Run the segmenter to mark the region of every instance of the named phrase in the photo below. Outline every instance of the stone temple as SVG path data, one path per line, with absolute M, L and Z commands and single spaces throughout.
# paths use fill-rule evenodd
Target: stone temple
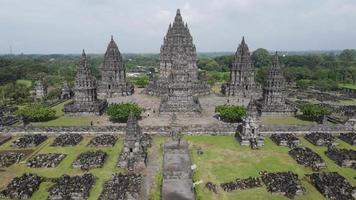
M 34 97 L 38 100 L 41 100 L 45 98 L 46 98 L 47 94 L 47 85 L 42 81 L 44 80 L 38 80 L 37 82 L 36 80 L 35 93 L 36 96 Z
M 77 68 L 75 80 L 74 97 L 74 101 L 71 102 L 65 105 L 64 108 L 65 115 L 72 116 L 88 115 L 89 116 L 97 115 L 101 115 L 107 105 L 106 100 L 101 100 L 97 98 L 97 90 L 96 79 L 92 74 L 90 68 L 84 49 L 82 55 L 82 56 Z
M 206 78 L 202 75 L 199 75 L 197 64 L 197 55 L 195 46 L 193 43 L 193 39 L 189 31 L 187 24 L 184 24 L 181 14 L 179 9 L 178 9 L 174 20 L 173 25 L 170 24 L 162 46 L 160 52 L 160 77 L 156 80 L 151 81 L 147 87 L 144 92 L 147 94 L 159 96 L 164 96 L 168 94 L 170 89 L 168 84 L 171 82 L 172 76 L 176 62 L 175 63 L 174 59 L 178 59 L 177 54 L 183 54 L 185 55 L 178 58 L 180 58 L 185 59 L 185 70 L 190 81 L 189 87 L 191 87 L 192 94 L 197 95 L 204 95 L 210 93 L 210 87 L 207 82 Z
M 228 83 L 222 85 L 221 89 L 221 93 L 227 96 L 254 96 L 254 97 L 258 96 L 261 91 L 260 87 L 255 81 L 255 70 L 251 58 L 250 52 L 248 46 L 245 42 L 245 40 L 243 36 L 242 41 L 237 50 L 235 54 L 235 59 L 231 66 L 230 71 L 230 78 Z
M 286 104 L 285 94 L 286 88 L 286 82 L 281 70 L 281 64 L 279 60 L 277 51 L 272 62 L 272 66 L 269 71 L 265 85 L 264 85 L 262 97 L 257 103 L 259 112 L 261 116 L 276 115 L 280 115 L 293 116 L 297 110 L 293 105 Z
M 113 39 L 112 35 L 110 43 L 109 43 L 105 54 L 103 63 L 100 68 L 101 74 L 101 80 L 98 86 L 98 97 L 104 99 L 113 97 L 133 95 L 134 91 L 134 86 L 126 81 L 126 71 L 124 63 L 120 52 L 117 45 Z
M 238 126 L 235 136 L 236 138 L 240 143 L 242 145 L 250 146 L 252 148 L 256 148 L 264 145 L 264 137 L 260 134 L 259 133 L 259 127 L 258 112 L 256 106 L 255 100 L 251 99 L 248 105 L 248 110 L 246 116 L 243 120 L 243 123 Z

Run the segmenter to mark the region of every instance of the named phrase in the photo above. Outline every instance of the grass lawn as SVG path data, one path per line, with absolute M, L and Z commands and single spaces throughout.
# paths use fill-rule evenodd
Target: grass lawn
M 15 83 L 23 84 L 27 86 L 27 87 L 31 87 L 32 86 L 32 82 L 33 81 L 24 79 L 20 79 L 15 81 L 17 82 Z
M 85 137 L 82 142 L 78 145 L 74 147 L 52 147 L 49 145 L 53 143 L 54 138 L 50 138 L 38 147 L 33 150 L 35 150 L 33 154 L 28 156 L 26 159 L 28 159 L 32 156 L 37 153 L 63 153 L 68 155 L 56 168 L 30 168 L 26 167 L 25 162 L 13 165 L 8 168 L 4 168 L 4 171 L 0 171 L 0 179 L 4 178 L 5 181 L 0 181 L 0 189 L 6 186 L 9 180 L 15 176 L 19 176 L 23 173 L 28 172 L 32 172 L 44 177 L 49 177 L 49 178 L 62 176 L 60 175 L 64 174 L 75 175 L 80 175 L 85 173 L 79 169 L 75 169 L 71 167 L 71 164 L 80 153 L 90 150 L 98 150 L 100 149 L 106 152 L 108 156 L 103 168 L 96 168 L 89 170 L 97 178 L 95 184 L 90 193 L 90 198 L 88 199 L 94 200 L 98 198 L 101 192 L 104 182 L 111 178 L 112 173 L 123 171 L 123 170 L 116 166 L 119 155 L 121 151 L 123 142 L 122 138 L 120 138 L 114 147 L 88 147 L 86 146 L 89 142 L 91 138 L 89 137 Z M 47 199 L 48 194 L 47 190 L 54 183 L 48 182 L 43 182 L 38 190 L 31 199 Z M 0 146 L 0 150 L 14 150 L 10 147 L 11 141 L 4 145 Z
M 340 87 L 352 89 L 356 89 L 356 84 L 339 84 Z
M 262 124 L 269 125 L 310 125 L 316 122 L 306 121 L 295 117 L 289 116 L 264 116 L 266 117 L 261 117 L 261 120 Z
M 45 122 L 32 122 L 31 124 L 35 126 L 90 126 L 90 122 L 93 121 L 93 122 L 97 121 L 96 117 L 92 116 L 94 117 L 87 116 L 89 117 L 82 116 L 84 117 L 72 117 L 64 116 L 63 108 L 66 103 L 70 102 L 70 100 L 59 104 L 53 107 L 54 110 L 56 110 L 56 117 L 58 118 Z
M 219 187 L 217 195 L 205 188 L 205 183 L 211 181 L 218 185 L 224 182 L 232 181 L 237 178 L 246 178 L 250 176 L 258 176 L 258 171 L 266 170 L 271 172 L 284 171 L 292 171 L 298 174 L 301 180 L 303 185 L 306 189 L 306 195 L 295 198 L 298 199 L 325 199 L 306 179 L 303 174 L 312 173 L 312 170 L 296 163 L 288 154 L 289 148 L 277 146 L 267 137 L 264 147 L 258 150 L 252 150 L 248 147 L 243 147 L 238 144 L 232 136 L 186 136 L 185 138 L 191 143 L 190 147 L 193 163 L 198 165 L 194 177 L 194 181 L 204 180 L 204 183 L 196 186 L 197 195 L 197 199 L 201 200 L 224 199 L 222 200 L 249 199 L 288 199 L 283 196 L 269 194 L 264 187 L 254 189 L 250 189 L 242 191 L 240 190 L 232 192 L 225 192 Z M 316 147 L 305 140 L 301 139 L 302 145 L 310 147 L 320 155 L 322 156 L 326 163 L 327 167 L 326 171 L 337 171 L 346 178 L 351 184 L 356 185 L 356 180 L 352 178 L 356 175 L 355 170 L 347 168 L 342 168 L 338 166 L 332 161 L 325 156 L 324 152 L 327 148 L 323 147 Z M 347 148 L 356 148 L 343 142 L 339 146 Z M 202 148 L 204 155 L 197 155 L 196 151 L 198 147 Z

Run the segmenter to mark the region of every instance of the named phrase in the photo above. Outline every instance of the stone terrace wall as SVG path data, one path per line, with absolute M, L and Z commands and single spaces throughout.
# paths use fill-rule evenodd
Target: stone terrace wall
M 36 133 L 48 135 L 57 135 L 67 133 L 76 133 L 88 135 L 103 134 L 103 133 L 112 134 L 124 134 L 126 129 L 126 124 L 121 124 L 117 126 L 88 126 L 84 127 L 76 126 L 68 127 L 70 126 L 60 126 L 46 127 L 38 126 L 16 127 L 9 126 L 5 127 L 0 127 L 0 133 L 6 134 L 17 135 L 22 135 L 30 133 Z M 342 125 L 315 125 L 307 126 L 287 125 L 282 126 L 260 126 L 260 133 L 267 136 L 276 133 L 290 133 L 298 135 L 302 135 L 313 132 L 324 132 L 334 134 L 338 134 L 343 132 L 347 132 L 356 131 L 356 130 L 351 127 Z M 182 132 L 188 135 L 204 135 L 208 134 L 213 135 L 232 135 L 236 132 L 237 124 L 231 124 L 226 123 L 218 125 L 200 125 L 180 126 Z M 141 130 L 145 133 L 161 135 L 169 135 L 171 128 L 170 126 L 143 126 Z

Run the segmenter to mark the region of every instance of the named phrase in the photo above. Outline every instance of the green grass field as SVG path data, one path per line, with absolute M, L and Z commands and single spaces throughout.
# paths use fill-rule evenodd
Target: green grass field
M 70 101 L 71 100 L 64 102 L 57 105 L 52 108 L 55 110 L 56 110 L 56 119 L 51 120 L 46 122 L 32 122 L 31 124 L 34 126 L 90 126 L 90 122 L 92 121 L 94 122 L 98 120 L 93 116 L 94 117 L 72 117 L 64 116 L 63 109 L 64 105 Z
M 261 120 L 262 124 L 269 125 L 310 125 L 314 123 L 316 123 L 315 122 L 303 120 L 295 117 L 289 116 L 264 116 L 266 117 L 261 117 Z
M 217 195 L 205 188 L 205 183 L 210 181 L 218 185 L 224 182 L 228 182 L 238 178 L 246 178 L 250 176 L 258 176 L 258 171 L 266 170 L 271 172 L 284 171 L 292 171 L 298 174 L 307 192 L 304 196 L 295 198 L 300 199 L 316 200 L 325 198 L 306 180 L 304 174 L 312 173 L 311 169 L 302 166 L 296 163 L 288 154 L 289 148 L 276 146 L 268 137 L 265 142 L 265 146 L 258 150 L 252 150 L 248 147 L 244 147 L 239 145 L 232 136 L 186 136 L 186 138 L 191 144 L 191 152 L 193 163 L 198 165 L 194 177 L 195 181 L 203 180 L 204 183 L 196 187 L 197 196 L 199 200 L 209 200 L 216 199 L 229 200 L 242 199 L 240 200 L 259 199 L 288 199 L 283 196 L 269 194 L 264 187 L 256 189 L 241 190 L 232 192 L 225 192 L 219 187 Z M 356 171 L 352 169 L 339 167 L 324 155 L 325 147 L 316 147 L 302 138 L 302 145 L 310 147 L 320 155 L 322 156 L 326 163 L 327 167 L 326 171 L 336 171 L 348 179 L 352 185 L 356 185 L 356 180 L 352 177 L 356 177 Z M 356 148 L 343 142 L 339 145 L 342 147 L 355 149 Z M 200 147 L 203 151 L 204 155 L 197 155 L 196 150 Z
M 298 174 L 304 187 L 306 188 L 307 194 L 296 199 L 320 200 L 325 198 L 306 180 L 304 175 L 308 173 L 312 173 L 312 170 L 304 167 L 296 163 L 288 154 L 289 148 L 275 145 L 268 137 L 265 142 L 265 146 L 258 150 L 252 150 L 248 147 L 240 146 L 232 136 L 184 136 L 190 142 L 190 149 L 193 163 L 197 165 L 194 176 L 194 181 L 204 180 L 204 183 L 196 187 L 197 197 L 198 200 L 210 200 L 221 199 L 226 200 L 273 199 L 288 199 L 283 196 L 269 194 L 264 187 L 241 191 L 225 192 L 219 187 L 217 195 L 207 190 L 204 185 L 207 181 L 211 181 L 216 184 L 231 181 L 237 178 L 246 178 L 250 176 L 258 176 L 259 171 L 266 170 L 271 172 L 284 171 L 292 171 Z M 71 164 L 80 153 L 90 150 L 96 150 L 100 149 L 108 153 L 107 159 L 103 167 L 89 170 L 97 177 L 96 182 L 90 193 L 90 199 L 97 199 L 101 192 L 104 182 L 110 179 L 111 175 L 116 172 L 125 171 L 116 166 L 118 157 L 121 151 L 124 139 L 120 138 L 114 147 L 103 147 L 99 148 L 91 147 L 86 147 L 92 137 L 85 137 L 81 143 L 74 147 L 51 147 L 54 138 L 52 137 L 36 148 L 28 149 L 33 151 L 22 162 L 0 170 L 0 190 L 3 189 L 12 178 L 26 172 L 32 172 L 44 177 L 58 177 L 64 174 L 75 175 L 83 174 L 82 170 L 72 168 Z M 68 155 L 56 168 L 27 168 L 25 164 L 26 160 L 39 153 L 51 153 L 49 152 L 63 153 Z M 305 139 L 301 138 L 302 145 L 309 147 L 322 156 L 327 166 L 326 171 L 336 171 L 346 178 L 351 184 L 356 185 L 355 177 L 356 173 L 354 169 L 339 167 L 332 161 L 326 157 L 324 153 L 327 147 L 317 147 L 309 143 Z M 156 153 L 158 158 L 160 167 L 158 172 L 155 176 L 155 189 L 150 195 L 150 200 L 156 200 L 160 199 L 160 187 L 162 183 L 162 167 L 163 151 L 160 145 L 168 138 L 155 136 L 152 145 L 148 152 L 149 155 Z M 49 182 L 43 182 L 38 190 L 31 199 L 46 199 L 48 195 L 48 190 L 53 183 Z M 0 151 L 17 150 L 10 146 L 14 138 L 0 147 Z M 340 148 L 356 149 L 356 147 L 340 141 Z M 198 156 L 196 152 L 197 148 L 202 148 L 204 154 Z
M 351 89 L 356 89 L 356 84 L 339 84 L 340 87 Z
M 32 84 L 31 80 L 21 79 L 17 80 L 16 79 L 16 83 L 18 83 L 26 85 L 27 87 L 31 87 L 32 85 Z

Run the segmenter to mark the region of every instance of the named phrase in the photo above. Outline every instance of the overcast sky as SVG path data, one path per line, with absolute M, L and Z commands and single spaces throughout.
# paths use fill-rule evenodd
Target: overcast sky
M 14 53 L 80 53 L 83 48 L 89 53 L 103 53 L 112 34 L 119 46 L 120 51 L 126 53 L 149 52 L 158 53 L 169 24 L 173 21 L 177 7 L 181 9 L 183 20 L 187 22 L 193 37 L 198 52 L 204 52 L 235 51 L 243 35 L 252 50 L 261 47 L 271 50 L 330 50 L 350 48 L 356 48 L 356 0 L 0 0 L 0 54 L 9 53 L 11 45 Z

